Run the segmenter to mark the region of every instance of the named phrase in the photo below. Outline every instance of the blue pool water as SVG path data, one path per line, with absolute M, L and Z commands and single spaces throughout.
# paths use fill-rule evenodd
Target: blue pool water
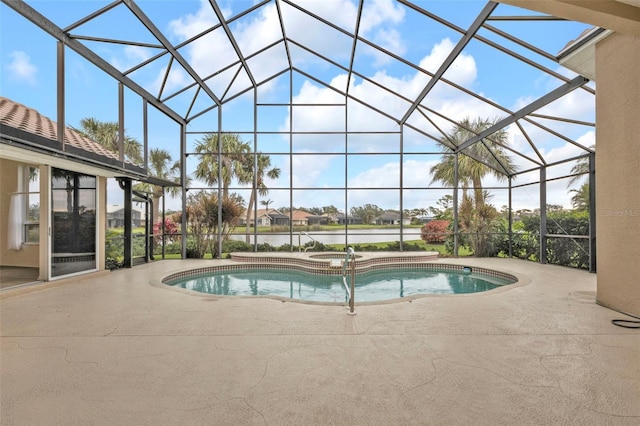
M 203 276 L 191 277 L 173 281 L 167 284 L 199 292 L 217 295 L 269 295 L 307 301 L 332 302 L 347 302 L 347 297 L 340 275 L 318 275 L 295 271 L 261 269 L 257 270 L 213 272 Z M 481 292 L 512 283 L 512 281 L 492 276 L 473 273 L 416 269 L 393 269 L 356 274 L 355 283 L 355 302 L 369 302 L 393 299 L 420 294 L 455 294 Z M 351 278 L 347 275 L 347 285 Z

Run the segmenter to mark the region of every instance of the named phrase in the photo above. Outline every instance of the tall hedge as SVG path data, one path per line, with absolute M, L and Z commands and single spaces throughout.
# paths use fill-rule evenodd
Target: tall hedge
M 548 263 L 583 269 L 589 269 L 589 239 L 583 238 L 547 237 L 547 259 Z M 539 261 L 540 215 L 523 217 L 521 221 L 514 224 L 513 255 L 519 258 L 530 260 Z M 584 237 L 589 235 L 589 212 L 582 210 L 564 210 L 551 212 L 547 216 L 547 234 L 552 234 Z

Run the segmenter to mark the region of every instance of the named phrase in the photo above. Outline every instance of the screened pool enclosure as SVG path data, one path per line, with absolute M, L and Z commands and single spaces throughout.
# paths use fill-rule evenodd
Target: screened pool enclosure
M 369 0 L 162 1 L 71 2 L 64 11 L 59 2 L 2 0 L 4 17 L 46 51 L 49 97 L 34 107 L 103 145 L 110 136 L 124 173 L 109 176 L 107 205 L 123 204 L 122 231 L 106 230 L 106 243 L 126 267 L 141 258 L 220 256 L 229 251 L 298 250 L 344 250 L 349 244 L 363 250 L 438 250 L 450 255 L 510 256 L 595 270 L 595 83 L 562 65 L 574 51 L 605 33 L 599 28 L 493 2 Z M 107 136 L 100 132 L 103 123 L 116 123 Z M 141 218 L 133 224 L 136 208 Z

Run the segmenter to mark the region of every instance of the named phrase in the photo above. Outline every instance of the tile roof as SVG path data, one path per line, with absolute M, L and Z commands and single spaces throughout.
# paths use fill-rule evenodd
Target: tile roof
M 256 212 L 258 218 L 265 216 L 267 216 L 267 214 L 272 217 L 288 217 L 288 215 L 284 215 L 280 212 L 277 210 L 273 208 L 269 208 L 267 212 L 267 209 L 257 209 Z M 243 216 L 246 215 L 246 209 L 243 214 Z M 253 214 L 251 214 L 251 218 L 253 218 Z
M 10 127 L 54 141 L 58 140 L 57 127 L 57 123 L 33 109 L 4 97 L 0 97 L 0 124 Z M 65 143 L 76 148 L 96 154 L 108 158 L 118 160 L 119 158 L 118 154 L 108 150 L 101 145 L 83 135 L 71 128 L 65 126 L 65 132 L 64 139 Z
M 272 208 L 268 209 L 268 212 L 267 209 L 257 209 L 257 216 L 259 217 L 264 216 L 268 214 L 279 213 L 276 209 Z
M 306 219 L 310 216 L 314 216 L 314 215 L 306 211 L 302 210 L 294 210 L 292 215 L 292 219 L 295 220 L 302 220 Z
M 400 219 L 401 216 L 400 213 L 391 211 L 386 211 L 376 219 Z

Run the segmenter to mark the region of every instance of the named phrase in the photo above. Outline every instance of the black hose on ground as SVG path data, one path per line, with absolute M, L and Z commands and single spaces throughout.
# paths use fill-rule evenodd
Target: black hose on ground
M 615 319 L 611 320 L 611 324 L 621 327 L 635 329 L 640 329 L 640 317 L 635 316 L 630 314 L 623 314 L 636 319 L 638 320 L 619 319 Z

